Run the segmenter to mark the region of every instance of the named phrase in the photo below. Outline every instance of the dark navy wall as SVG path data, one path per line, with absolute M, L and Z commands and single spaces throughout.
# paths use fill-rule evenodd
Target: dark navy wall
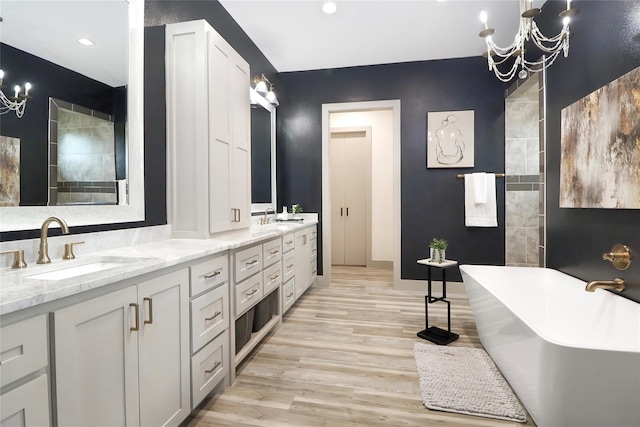
M 547 179 L 547 265 L 588 281 L 599 279 L 611 280 L 616 277 L 623 277 L 629 286 L 622 294 L 640 303 L 640 210 L 592 209 L 559 209 L 560 139 L 561 113 L 562 109 L 628 72 L 640 66 L 640 2 L 636 0 L 620 1 L 584 1 L 578 0 L 573 3 L 581 12 L 573 19 L 572 30 L 575 34 L 571 40 L 569 57 L 560 59 L 549 69 L 547 81 L 547 148 L 548 152 Z M 616 242 L 631 246 L 635 259 L 628 271 L 618 272 L 610 263 L 601 260 L 601 254 L 609 250 Z M 562 0 L 545 3 L 541 28 L 545 24 L 549 25 L 566 5 Z
M 485 60 L 481 57 L 470 58 L 385 65 L 279 74 L 282 89 L 278 93 L 280 104 L 278 112 L 278 206 L 299 203 L 309 212 L 322 212 L 322 164 L 321 160 L 322 104 L 397 99 L 401 100 L 401 141 L 402 279 L 422 279 L 426 277 L 426 269 L 416 264 L 416 260 L 428 257 L 428 242 L 435 236 L 444 238 L 451 243 L 446 255 L 463 263 L 504 264 L 504 199 L 504 180 L 498 179 L 498 228 L 466 228 L 464 224 L 464 180 L 454 178 L 456 174 L 477 171 L 504 172 L 504 87 L 487 69 Z M 426 169 L 426 143 L 427 111 L 475 110 L 475 169 Z M 460 280 L 458 273 L 450 279 Z

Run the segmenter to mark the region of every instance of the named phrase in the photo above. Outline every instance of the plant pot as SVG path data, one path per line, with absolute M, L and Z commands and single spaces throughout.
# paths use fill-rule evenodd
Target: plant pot
M 432 262 L 436 262 L 441 263 L 446 259 L 446 250 L 442 249 L 440 249 L 430 248 L 430 258 Z

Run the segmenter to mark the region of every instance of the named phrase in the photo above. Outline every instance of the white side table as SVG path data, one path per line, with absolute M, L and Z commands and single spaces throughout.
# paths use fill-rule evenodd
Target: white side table
M 441 263 L 427 259 L 422 259 L 417 261 L 418 264 L 426 265 L 428 268 L 428 292 L 425 296 L 425 329 L 417 333 L 418 337 L 425 339 L 440 345 L 446 345 L 458 339 L 459 335 L 451 332 L 450 303 L 446 298 L 446 270 L 451 267 L 457 266 L 458 262 L 454 260 L 445 260 Z M 434 326 L 429 327 L 428 314 L 428 305 L 440 301 L 447 303 L 447 330 Z M 441 270 L 442 274 L 442 296 L 437 298 L 432 296 L 432 268 L 437 268 Z

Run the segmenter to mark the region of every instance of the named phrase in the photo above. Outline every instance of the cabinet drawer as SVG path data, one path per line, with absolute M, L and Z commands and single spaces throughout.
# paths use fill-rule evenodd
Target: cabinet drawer
M 49 409 L 49 399 L 47 375 L 40 375 L 34 379 L 0 396 L 0 402 L 1 414 L 0 425 L 15 426 L 13 425 L 34 426 L 47 426 L 51 425 Z
M 234 264 L 235 272 L 234 278 L 236 285 L 245 279 L 260 271 L 262 268 L 262 245 L 258 245 L 253 247 L 239 251 L 234 254 Z
M 191 358 L 192 400 L 191 408 L 194 409 L 204 398 L 210 392 L 229 374 L 228 331 L 226 331 L 202 349 Z
M 311 239 L 310 242 L 310 259 L 314 260 L 317 259 L 317 240 L 315 239 Z
M 282 308 L 283 314 L 292 306 L 296 299 L 295 292 L 295 278 L 292 278 L 283 285 L 282 292 Z
M 271 266 L 266 268 L 263 272 L 263 294 L 266 295 L 270 293 L 274 289 L 281 284 L 283 280 L 282 263 L 280 261 L 275 264 Z
M 228 261 L 228 256 L 225 255 L 190 267 L 190 296 L 194 296 L 227 282 L 228 283 L 229 276 Z
M 317 275 L 317 262 L 314 258 L 310 263 L 311 281 L 312 282 L 316 279 Z
M 295 254 L 292 250 L 291 252 L 285 253 L 283 257 L 282 265 L 283 271 L 283 282 L 286 282 L 294 276 Z
M 310 230 L 310 239 L 316 239 L 317 237 L 317 227 L 315 226 L 311 226 L 309 230 Z
M 47 324 L 45 314 L 6 326 L 0 329 L 0 378 L 0 386 L 4 386 L 48 365 L 48 357 Z
M 229 326 L 229 285 L 225 284 L 197 298 L 191 302 L 191 320 L 192 342 L 192 352 L 196 352 L 208 342 Z
M 282 237 L 282 240 L 283 252 L 287 252 L 295 248 L 295 238 L 294 233 L 288 233 Z
M 245 311 L 257 303 L 262 298 L 263 294 L 262 274 L 258 274 L 237 285 L 234 287 L 235 295 L 235 313 L 237 317 Z
M 282 251 L 283 253 L 282 244 L 282 238 L 277 238 L 263 244 L 263 266 L 265 267 L 269 266 L 282 259 Z

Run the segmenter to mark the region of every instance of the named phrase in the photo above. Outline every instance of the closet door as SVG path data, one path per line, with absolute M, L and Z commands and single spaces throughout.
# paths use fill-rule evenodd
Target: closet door
M 367 262 L 367 214 L 370 209 L 369 190 L 371 177 L 370 173 L 371 163 L 370 148 L 365 131 L 332 133 L 331 143 L 332 217 L 332 263 L 340 265 L 354 265 L 365 266 Z

